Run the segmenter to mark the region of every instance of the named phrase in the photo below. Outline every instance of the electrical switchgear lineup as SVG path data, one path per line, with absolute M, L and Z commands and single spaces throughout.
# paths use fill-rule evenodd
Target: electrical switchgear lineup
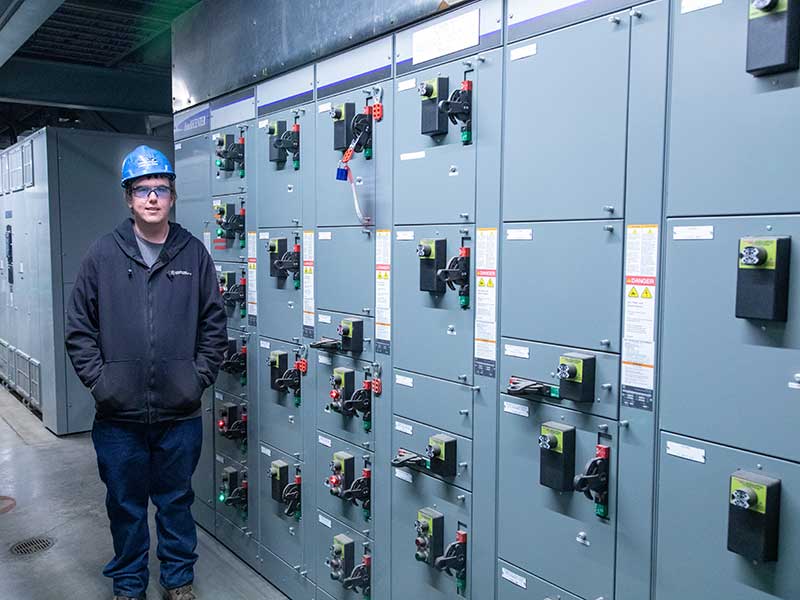
M 800 590 L 795 496 L 800 492 L 800 455 L 792 441 L 800 381 L 792 307 L 797 305 L 792 240 L 800 226 L 793 201 L 792 119 L 798 116 L 799 2 L 659 0 L 653 2 L 482 0 L 175 115 L 180 199 L 177 218 L 203 239 L 216 263 L 229 322 L 229 348 L 217 383 L 204 400 L 206 439 L 196 478 L 196 520 L 293 599 L 431 598 L 624 600 L 725 597 L 789 600 Z M 758 173 L 750 166 L 755 155 L 769 157 Z M 703 559 L 686 562 L 687 547 Z

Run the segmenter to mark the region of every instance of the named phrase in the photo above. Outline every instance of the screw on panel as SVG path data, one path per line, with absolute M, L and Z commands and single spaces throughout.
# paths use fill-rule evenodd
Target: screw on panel
M 621 19 L 617 16 L 613 15 L 608 18 L 609 22 L 613 24 L 617 25 L 621 23 Z
M 612 388 L 612 384 L 608 383 L 606 383 L 601 385 L 601 388 L 607 391 L 610 391 Z
M 629 13 L 629 15 L 633 18 L 642 18 L 643 15 L 642 12 L 634 8 L 632 8 Z
M 599 423 L 598 428 L 600 431 L 608 431 L 608 427 L 609 428 L 607 424 L 600 424 Z
M 614 226 L 612 225 L 605 225 L 603 228 L 603 230 L 609 232 L 613 232 L 614 230 Z
M 601 341 L 600 339 L 600 345 L 605 346 L 610 346 L 610 340 L 606 339 L 602 339 Z

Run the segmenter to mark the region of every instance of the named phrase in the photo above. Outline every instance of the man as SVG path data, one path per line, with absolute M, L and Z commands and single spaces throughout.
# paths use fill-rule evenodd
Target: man
M 195 600 L 192 587 L 197 535 L 190 508 L 194 498 L 190 480 L 198 462 L 202 439 L 200 410 L 202 391 L 215 380 L 227 341 L 226 318 L 212 260 L 202 243 L 167 217 L 176 199 L 173 168 L 162 152 L 140 145 L 126 157 L 122 166 L 122 186 L 132 217 L 94 243 L 83 260 L 67 311 L 66 344 L 74 369 L 95 398 L 96 414 L 92 434 L 100 475 L 107 488 L 106 502 L 115 554 L 102 573 L 113 580 L 114 600 L 137 600 L 144 597 L 148 581 L 148 498 L 155 504 L 161 582 L 168 600 Z

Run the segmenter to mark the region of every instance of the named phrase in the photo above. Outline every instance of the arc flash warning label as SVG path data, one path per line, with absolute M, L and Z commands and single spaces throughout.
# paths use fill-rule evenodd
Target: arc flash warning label
M 657 225 L 627 225 L 626 236 L 624 327 L 622 350 L 621 396 L 623 405 L 652 412 L 654 397 L 656 289 L 657 283 L 659 233 Z

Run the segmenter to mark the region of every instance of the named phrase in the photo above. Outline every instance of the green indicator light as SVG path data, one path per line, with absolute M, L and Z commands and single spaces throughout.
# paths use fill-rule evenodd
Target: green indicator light
M 430 459 L 426 459 L 425 464 L 426 462 L 426 468 L 429 469 L 431 468 L 431 461 Z
M 242 386 L 246 386 L 247 382 L 247 380 L 246 376 L 242 375 L 240 379 L 240 383 Z
M 224 502 L 225 498 L 225 494 L 224 493 L 220 493 L 218 497 L 218 501 L 220 502 Z
M 300 521 L 301 519 L 301 511 L 299 510 L 294 513 L 294 517 L 296 521 Z
M 245 171 L 244 169 L 240 169 L 239 174 L 240 178 L 244 178 L 245 176 Z
M 246 308 L 242 307 L 240 313 L 240 314 L 242 318 L 246 317 Z
M 462 143 L 468 143 L 472 141 L 472 138 L 471 131 L 462 131 L 461 134 L 461 139 Z
M 293 166 L 294 170 L 299 170 L 300 166 L 300 161 L 298 160 L 293 160 Z
M 294 288 L 299 291 L 301 284 L 300 280 L 295 280 L 294 283 Z
M 371 429 L 371 421 L 367 420 L 364 420 L 362 424 L 363 425 L 363 429 L 365 432 L 369 432 Z
M 365 148 L 364 153 L 365 159 L 369 160 L 371 159 L 373 155 L 373 151 L 372 148 Z
M 221 167 L 222 165 L 222 160 L 220 159 L 216 159 L 215 163 L 217 167 Z
M 245 241 L 246 240 L 242 239 L 240 241 L 240 248 L 245 248 Z
M 301 403 L 301 397 L 299 396 L 295 396 L 294 399 L 294 403 L 295 407 L 300 407 Z
M 370 511 L 369 509 L 362 509 L 363 516 L 366 521 L 370 520 L 371 516 Z
M 221 228 L 217 228 L 216 233 L 218 237 L 220 237 L 224 234 L 224 230 Z
M 469 297 L 467 296 L 460 296 L 459 299 L 459 303 L 461 308 L 465 308 L 464 309 L 469 307 Z
M 608 508 L 606 505 L 597 503 L 595 505 L 595 511 L 596 515 L 600 517 L 605 518 L 608 516 Z
M 551 385 L 550 390 L 550 396 L 556 398 L 560 397 L 559 396 L 559 388 Z
M 465 590 L 466 586 L 466 582 L 465 579 L 457 578 L 456 577 L 457 592 L 461 594 L 463 594 Z

